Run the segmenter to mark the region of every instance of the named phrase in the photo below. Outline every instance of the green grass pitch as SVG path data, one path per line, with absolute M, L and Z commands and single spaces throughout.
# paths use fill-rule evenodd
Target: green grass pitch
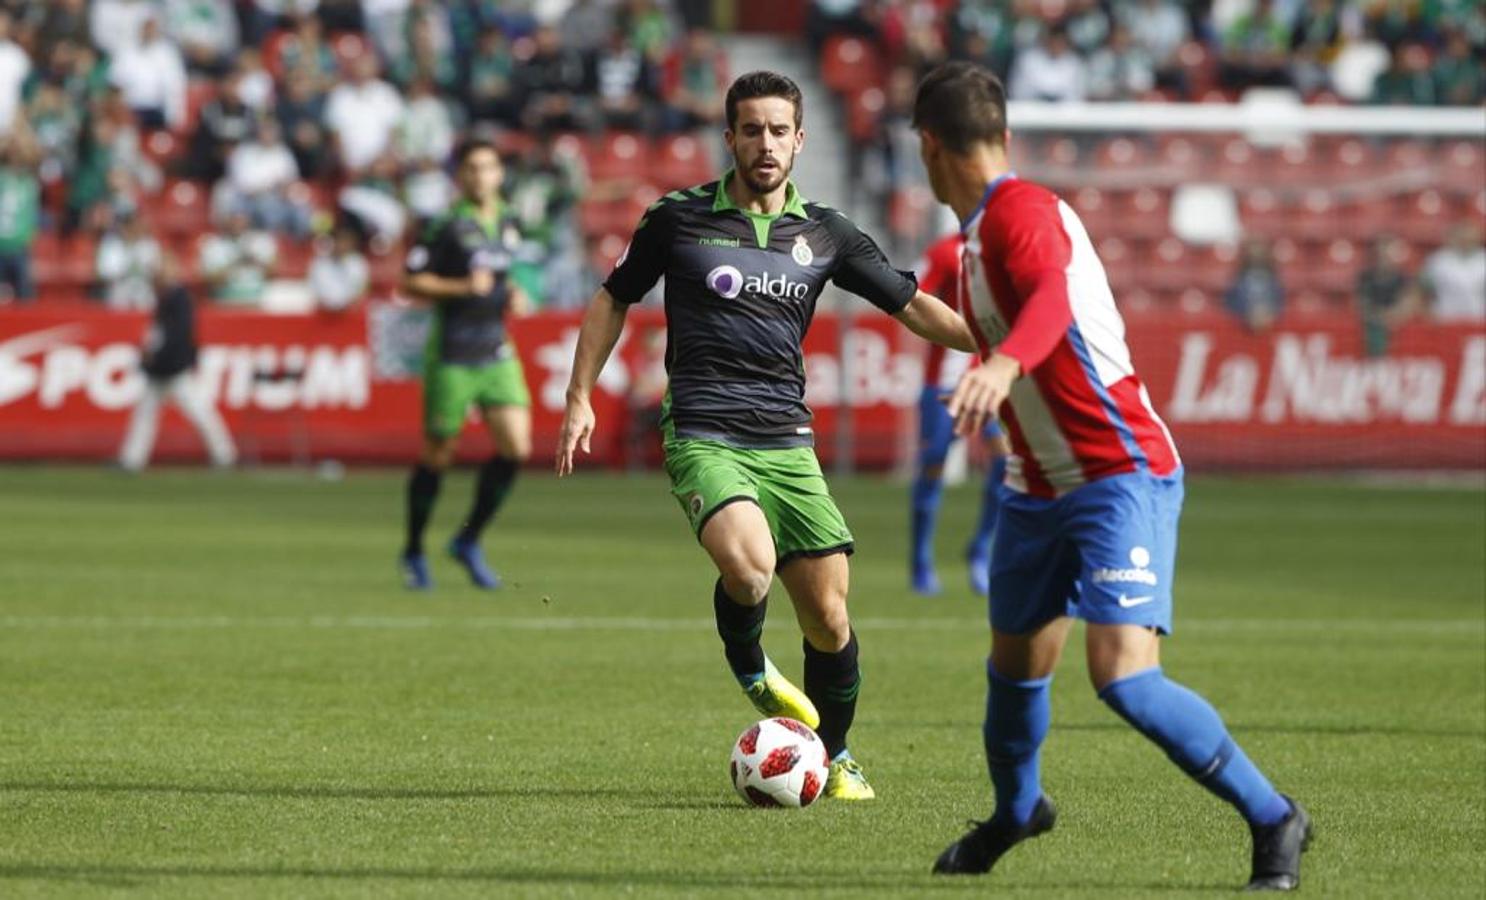
M 980 746 L 986 632 L 982 607 L 964 588 L 956 552 L 973 514 L 973 488 L 951 491 L 941 532 L 946 597 L 919 600 L 905 591 L 905 487 L 866 477 L 834 485 L 858 539 L 851 593 L 866 677 L 852 745 L 880 792 L 877 803 L 779 811 L 744 809 L 725 776 L 732 738 L 755 717 L 728 676 L 710 620 L 710 569 L 659 478 L 585 475 L 560 484 L 543 473 L 527 474 L 485 545 L 511 585 L 493 596 L 471 590 L 446 558 L 436 558 L 437 592 L 413 597 L 397 587 L 393 565 L 401 521 L 402 474 L 355 472 L 337 484 L 294 473 L 153 472 L 138 479 L 84 469 L 0 469 L 0 896 L 763 896 L 897 897 L 906 895 L 1207 896 L 1239 887 L 1247 875 L 1248 834 L 1237 817 L 1184 778 L 1091 695 L 1078 651 L 1067 654 L 1054 687 L 1054 724 L 1044 755 L 1045 784 L 1062 811 L 1057 831 L 1011 853 L 989 879 L 933 880 L 926 873 L 937 852 L 991 806 Z M 1252 757 L 1313 811 L 1318 837 L 1304 869 L 1304 892 L 1340 896 L 1482 896 L 1486 859 L 1486 493 L 1313 480 L 1191 478 L 1178 568 L 1176 633 L 1165 649 L 1167 671 L 1212 698 Z M 799 635 L 778 588 L 765 644 L 787 674 L 799 675 Z M 437 546 L 464 513 L 471 477 L 448 478 L 432 535 Z

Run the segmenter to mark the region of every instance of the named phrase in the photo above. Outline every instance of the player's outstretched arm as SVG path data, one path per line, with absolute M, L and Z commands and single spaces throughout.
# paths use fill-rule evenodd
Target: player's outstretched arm
M 976 353 L 978 349 L 973 334 L 964 318 L 936 297 L 920 290 L 902 310 L 895 314 L 896 318 L 917 335 L 935 343 L 963 352 Z
M 572 473 L 574 452 L 579 449 L 588 454 L 595 423 L 590 397 L 599 375 L 621 334 L 628 307 L 616 301 L 605 288 L 600 288 L 587 309 L 580 329 L 571 377 L 566 394 L 566 406 L 561 426 L 556 459 L 556 471 L 559 477 Z
M 947 410 L 955 422 L 955 433 L 963 438 L 980 434 L 989 419 L 994 418 L 1009 394 L 1012 383 L 1023 373 L 1018 359 L 996 351 L 982 364 L 971 368 L 963 374 L 947 404 Z
M 419 272 L 405 275 L 400 286 L 403 293 L 417 299 L 432 302 L 464 299 L 473 296 L 485 296 L 494 288 L 494 274 L 488 270 L 477 269 L 467 278 L 441 276 L 428 272 Z

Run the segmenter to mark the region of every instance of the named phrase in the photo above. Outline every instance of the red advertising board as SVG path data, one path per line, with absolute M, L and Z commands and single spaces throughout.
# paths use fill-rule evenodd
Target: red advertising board
M 1222 316 L 1147 317 L 1130 322 L 1134 357 L 1189 466 L 1467 468 L 1486 467 L 1486 326 L 1412 326 L 1397 334 L 1386 357 L 1365 358 L 1355 320 L 1289 322 L 1263 335 L 1251 335 Z M 295 316 L 203 310 L 200 327 L 203 348 L 197 376 L 218 405 L 246 459 L 339 459 L 351 462 L 401 462 L 411 458 L 419 446 L 418 314 L 395 304 L 376 304 L 347 314 Z M 45 305 L 0 311 L 0 459 L 107 460 L 115 454 L 130 408 L 143 386 L 137 352 L 147 319 L 83 306 Z M 868 468 L 894 465 L 911 449 L 921 347 L 896 322 L 869 311 L 851 319 L 843 364 L 840 318 L 820 314 L 806 341 L 806 368 L 821 456 L 832 460 L 840 416 L 849 409 L 855 462 Z M 594 398 L 599 427 L 594 443 L 594 460 L 615 465 L 632 455 L 655 390 L 662 318 L 656 310 L 637 309 Z M 512 324 L 533 395 L 536 455 L 543 464 L 551 458 L 578 326 L 577 314 L 541 314 Z M 200 459 L 203 453 L 189 427 L 172 412 L 162 426 L 156 459 Z M 489 446 L 473 419 L 466 433 L 465 457 L 484 456 Z

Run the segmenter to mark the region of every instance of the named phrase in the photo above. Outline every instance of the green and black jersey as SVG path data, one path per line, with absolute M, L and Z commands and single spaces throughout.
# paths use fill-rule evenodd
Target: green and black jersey
M 812 445 L 811 413 L 805 402 L 805 375 L 802 346 L 818 297 L 829 280 L 891 314 L 904 309 L 917 291 L 913 274 L 893 269 L 877 245 L 837 210 L 802 200 L 791 183 L 783 211 L 772 216 L 739 210 L 725 189 L 731 170 L 718 181 L 666 195 L 646 212 L 604 288 L 621 304 L 639 302 L 663 274 L 668 336 L 666 361 L 670 382 L 665 423 L 677 437 L 718 440 L 741 448 L 764 449 Z
M 467 278 L 475 269 L 488 269 L 495 274 L 495 287 L 489 294 L 442 301 L 434 304 L 434 324 L 429 337 L 428 356 L 430 362 L 478 367 L 500 361 L 507 353 L 505 319 L 512 285 L 507 278 L 521 237 L 515 220 L 501 213 L 490 219 L 482 218 L 477 207 L 463 200 L 441 218 L 431 222 L 407 256 L 406 269 L 409 274 L 430 273 L 447 278 Z

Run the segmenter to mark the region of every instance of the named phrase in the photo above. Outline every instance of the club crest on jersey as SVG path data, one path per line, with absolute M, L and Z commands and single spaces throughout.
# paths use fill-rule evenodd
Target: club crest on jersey
M 813 252 L 806 239 L 803 235 L 798 235 L 792 248 L 791 253 L 792 259 L 799 265 L 803 267 L 807 267 L 813 262 L 814 256 Z
M 726 299 L 735 299 L 743 289 L 744 281 L 742 274 L 736 267 L 729 265 L 720 265 L 710 271 L 706 277 L 705 282 L 708 288 L 716 294 Z
M 701 515 L 704 505 L 704 498 L 698 493 L 693 493 L 690 497 L 688 503 L 688 508 L 691 518 L 695 519 Z

